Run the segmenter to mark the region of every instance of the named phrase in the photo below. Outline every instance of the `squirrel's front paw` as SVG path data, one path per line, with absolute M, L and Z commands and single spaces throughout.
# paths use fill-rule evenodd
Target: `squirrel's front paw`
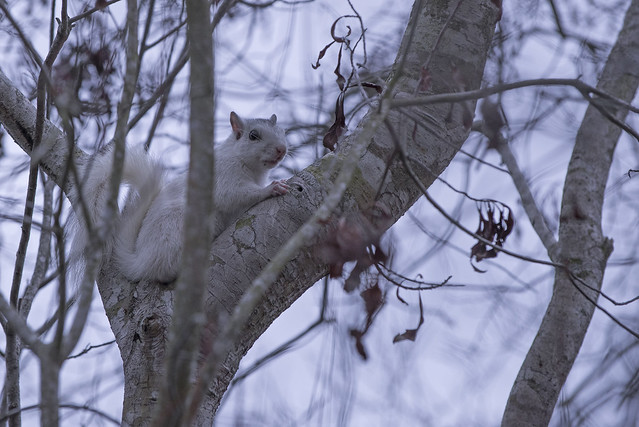
M 270 184 L 271 192 L 271 196 L 277 196 L 287 194 L 290 187 L 289 186 L 286 182 L 286 179 L 282 179 L 280 180 L 274 181 Z

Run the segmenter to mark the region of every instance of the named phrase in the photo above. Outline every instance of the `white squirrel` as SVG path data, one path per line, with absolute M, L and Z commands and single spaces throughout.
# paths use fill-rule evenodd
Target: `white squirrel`
M 115 226 L 115 233 L 111 242 L 117 267 L 125 277 L 132 281 L 149 280 L 168 283 L 174 281 L 177 277 L 181 259 L 183 232 L 183 222 L 186 199 L 186 173 L 169 179 L 162 164 L 138 147 L 132 147 L 126 151 L 122 182 L 131 187 Z M 284 180 L 274 181 L 267 185 L 269 172 L 278 165 L 287 153 L 287 144 L 284 130 L 276 124 L 277 118 L 275 114 L 268 119 L 241 119 L 235 112 L 231 112 L 230 119 L 232 134 L 214 150 L 215 168 L 215 185 L 214 195 L 215 215 L 211 217 L 212 240 L 216 237 L 246 210 L 257 203 L 271 197 L 287 194 L 289 187 Z M 112 149 L 96 154 L 79 176 L 83 179 L 82 192 L 92 223 L 97 225 L 106 198 L 108 180 L 111 174 L 113 161 Z M 78 227 L 72 246 L 72 252 L 82 253 L 88 242 L 86 227 Z

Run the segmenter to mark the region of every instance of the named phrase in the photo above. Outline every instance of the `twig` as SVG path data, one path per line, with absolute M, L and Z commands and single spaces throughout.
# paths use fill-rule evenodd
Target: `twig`
M 177 32 L 181 29 L 186 25 L 186 21 L 184 20 L 177 25 L 172 29 L 163 34 L 156 40 L 148 44 L 142 46 L 142 51 L 147 51 L 151 49 L 165 40 L 173 34 Z
M 128 123 L 128 130 L 132 129 L 146 114 L 155 104 L 160 97 L 164 95 L 167 90 L 173 83 L 177 76 L 188 62 L 190 55 L 188 46 L 184 46 L 175 65 L 164 81 L 159 85 L 151 96 L 139 106 L 138 111 Z M 238 0 L 225 0 L 218 8 L 213 18 L 211 26 L 214 29 L 226 13 Z
M 548 0 L 548 4 L 549 3 L 552 10 L 557 30 L 560 36 L 565 40 L 567 36 L 564 30 L 563 25 L 561 21 L 561 17 L 559 16 L 559 12 L 554 0 Z
M 315 321 L 302 331 L 259 359 L 250 366 L 235 376 L 230 385 L 233 386 L 247 377 L 266 364 L 287 351 L 298 341 L 311 332 L 316 328 L 326 322 L 325 315 L 328 302 L 328 279 L 325 277 L 323 291 L 322 302 L 319 316 Z
M 85 18 L 94 13 L 98 11 L 104 10 L 107 7 L 111 5 L 120 1 L 122 0 L 109 0 L 103 5 L 92 8 L 76 16 L 69 19 L 69 24 L 73 24 L 78 21 Z
M 24 319 L 14 307 L 13 308 L 1 293 L 0 296 L 0 312 L 5 318 L 8 324 L 10 324 L 15 331 L 20 337 L 21 340 L 27 344 L 36 355 L 40 357 L 45 355 L 45 347 L 39 340 L 37 336 L 31 328 L 29 327 Z
M 53 199 L 53 191 L 55 184 L 54 180 L 48 179 L 44 186 L 44 195 L 42 227 L 40 233 L 40 238 L 37 257 L 36 256 L 37 263 L 30 281 L 27 286 L 20 301 L 20 305 L 19 310 L 23 317 L 27 318 L 30 311 L 32 302 L 44 279 L 50 263 L 50 248 L 52 237 L 52 231 L 51 227 L 52 221 Z
M 537 86 L 570 86 L 576 89 L 590 102 L 595 101 L 587 95 L 594 94 L 616 106 L 631 111 L 635 113 L 639 113 L 639 108 L 606 93 L 577 79 L 548 78 L 550 79 L 533 79 L 510 83 L 505 83 L 490 87 L 475 90 L 444 94 L 422 96 L 411 98 L 394 99 L 390 103 L 390 107 L 401 108 L 420 105 L 425 105 L 441 103 L 448 103 L 480 99 L 495 94 L 507 91 L 526 87 Z
M 462 287 L 465 285 L 459 284 L 448 284 L 452 276 L 448 276 L 444 281 L 437 283 L 432 282 L 430 283 L 419 280 L 413 279 L 396 272 L 397 271 L 392 270 L 382 263 L 374 263 L 373 265 L 383 278 L 384 278 L 389 282 L 399 288 L 411 291 L 433 290 L 442 287 Z M 408 281 L 416 284 L 417 287 L 407 286 L 391 277 L 390 274 L 396 275 L 399 278 L 404 282 Z
M 67 356 L 67 360 L 71 359 L 78 358 L 92 350 L 110 345 L 116 342 L 115 340 L 111 340 L 111 341 L 96 345 L 87 345 L 83 350 L 78 353 L 74 355 Z
M 598 304 L 596 300 L 590 297 L 577 283 L 577 281 L 585 283 L 574 274 L 566 268 L 570 281 L 573 285 L 578 291 L 586 299 L 598 309 L 602 312 L 614 322 L 633 336 L 639 340 L 639 333 L 633 330 L 627 326 L 599 304 Z M 591 287 L 592 286 L 587 286 L 589 289 L 593 290 L 598 294 L 602 293 L 600 291 Z
M 97 228 L 98 236 L 92 244 L 94 248 L 102 247 L 102 242 L 105 242 L 113 227 L 115 217 L 114 213 L 118 211 L 117 200 L 122 174 L 125 146 L 125 139 L 128 132 L 128 121 L 137 83 L 139 71 L 138 40 L 138 9 L 136 0 L 128 0 L 127 6 L 126 68 L 122 93 L 118 105 L 116 127 L 113 139 L 114 148 L 113 152 L 114 158 L 112 175 L 108 185 L 109 196 L 105 208 L 102 213 L 101 227 Z M 93 291 L 93 285 L 102 250 L 92 251 L 92 257 L 78 291 L 77 308 L 71 327 L 65 339 L 60 357 L 65 359 L 74 348 L 84 328 L 89 312 Z
M 66 403 L 68 404 L 60 404 L 59 407 L 62 408 L 87 411 L 95 414 L 101 417 L 115 425 L 119 426 L 121 425 L 120 421 L 112 417 L 104 412 L 86 405 L 81 405 Z M 5 414 L 0 414 L 0 422 L 4 422 L 7 418 L 16 413 L 33 410 L 41 409 L 41 405 L 35 404 L 37 405 L 31 405 L 19 408 L 9 411 Z

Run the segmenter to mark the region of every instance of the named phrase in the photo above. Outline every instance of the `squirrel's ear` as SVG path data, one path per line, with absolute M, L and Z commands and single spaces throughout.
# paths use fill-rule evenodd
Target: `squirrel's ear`
M 272 125 L 275 125 L 277 120 L 277 116 L 274 114 L 269 118 L 271 119 L 269 119 Z
M 236 139 L 240 139 L 243 133 L 244 124 L 240 118 L 235 112 L 231 112 L 230 115 L 230 121 L 232 128 L 232 130 L 236 138 Z

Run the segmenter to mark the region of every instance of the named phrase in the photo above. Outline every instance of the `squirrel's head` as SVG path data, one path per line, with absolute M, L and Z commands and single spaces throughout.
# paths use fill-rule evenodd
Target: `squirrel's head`
M 240 150 L 246 150 L 247 158 L 247 165 L 258 168 L 271 169 L 277 166 L 285 156 L 287 152 L 287 143 L 285 133 L 283 129 L 277 125 L 277 117 L 274 113 L 269 119 L 241 119 L 235 112 L 231 112 L 230 117 L 230 121 L 233 133 L 230 139 L 234 140 L 233 144 L 240 145 Z

